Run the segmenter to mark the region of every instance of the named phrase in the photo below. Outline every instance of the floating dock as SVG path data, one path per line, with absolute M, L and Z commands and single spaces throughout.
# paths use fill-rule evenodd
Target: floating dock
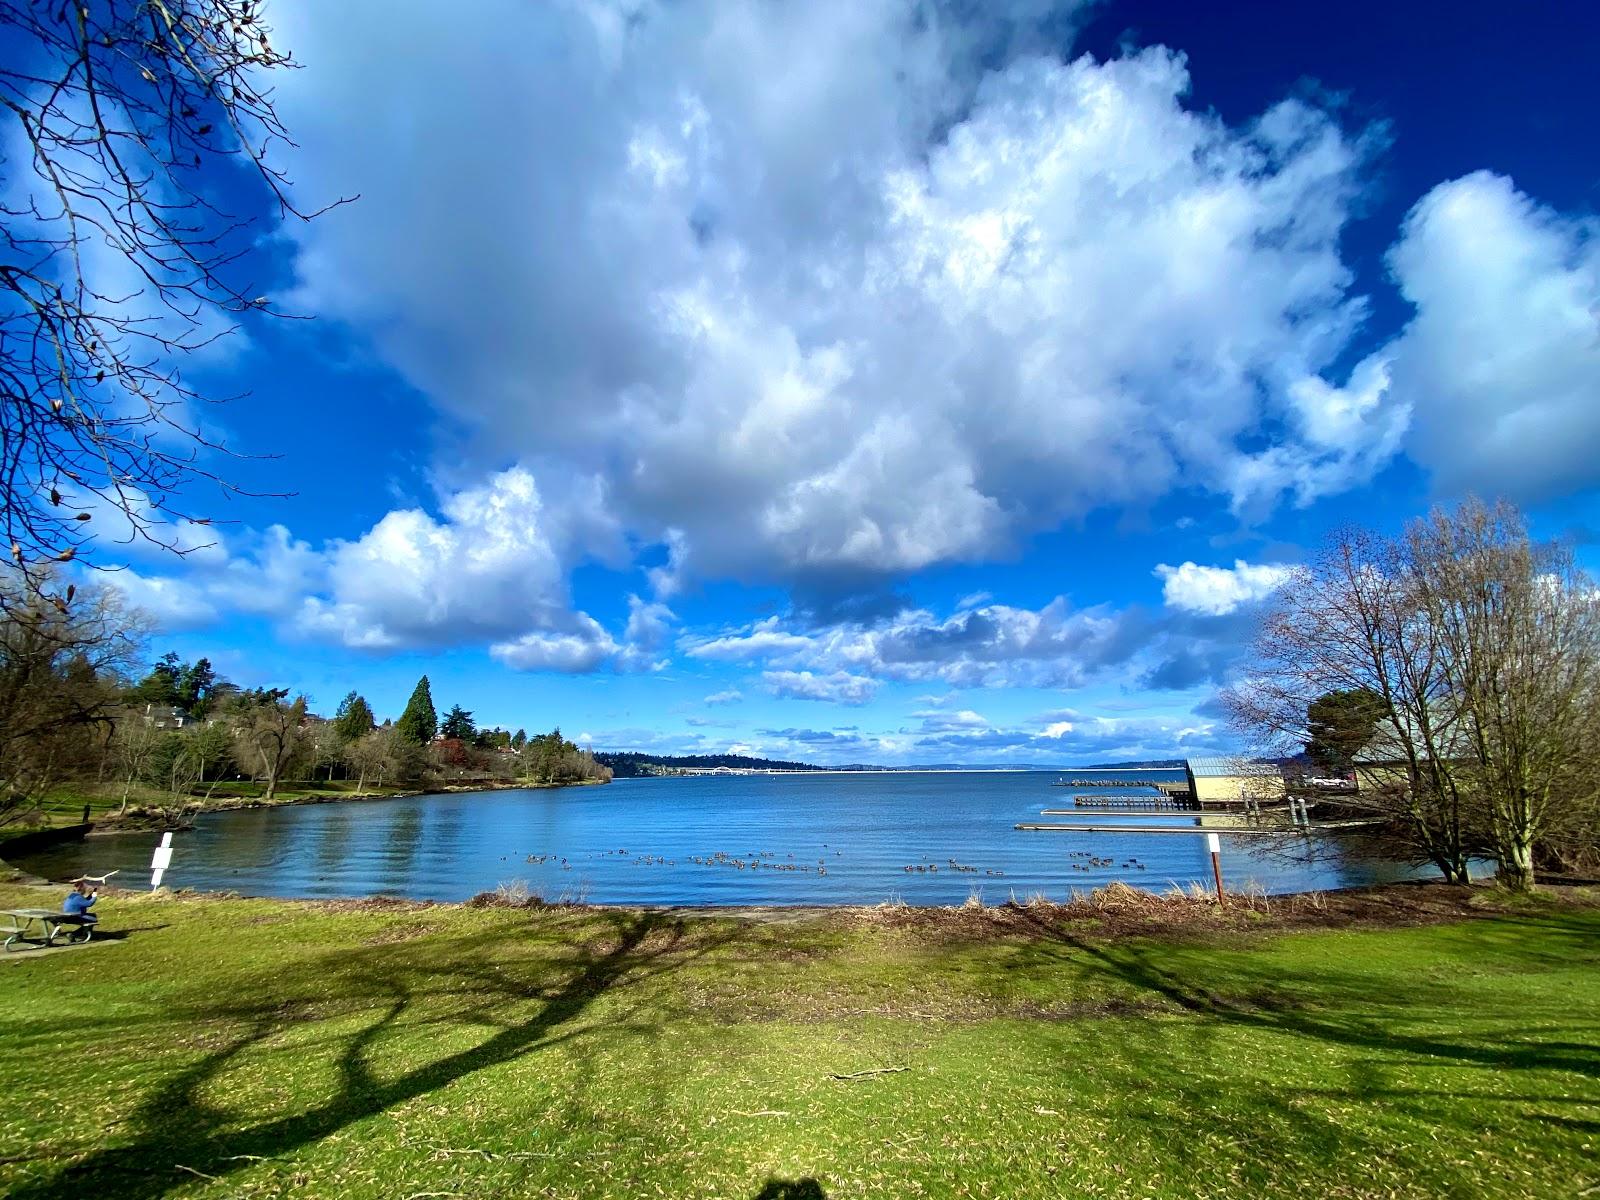
M 1146 826 L 1118 825 L 1095 825 L 1075 822 L 1069 823 L 1017 823 L 1013 829 L 1021 831 L 1043 831 L 1139 834 L 1216 834 L 1226 836 L 1279 836 L 1300 835 L 1325 830 L 1332 830 L 1381 825 L 1386 823 L 1381 819 L 1330 820 L 1315 824 L 1270 828 L 1257 825 L 1226 826 L 1176 825 Z
M 1090 808 L 1058 809 L 1043 809 L 1039 814 L 1043 816 L 1065 816 L 1088 817 L 1098 815 L 1113 815 L 1135 817 L 1145 816 L 1154 817 L 1163 817 L 1181 815 L 1199 818 L 1201 814 L 1196 810 L 1184 806 L 1155 804 L 1147 808 L 1131 808 L 1109 807 L 1103 811 Z
M 1129 795 L 1079 796 L 1072 801 L 1076 809 L 1085 810 L 1101 809 L 1105 810 L 1138 808 L 1167 811 L 1190 811 L 1199 807 L 1187 799 L 1158 797 L 1147 794 Z

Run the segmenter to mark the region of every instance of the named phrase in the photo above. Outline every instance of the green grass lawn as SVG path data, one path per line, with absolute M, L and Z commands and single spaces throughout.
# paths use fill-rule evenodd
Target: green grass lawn
M 0 967 L 0 1191 L 14 1198 L 678 1196 L 815 1200 L 819 1197 L 1548 1197 L 1596 1195 L 1600 1161 L 1600 908 L 1535 899 L 1466 921 L 1382 929 L 1189 928 L 1160 936 L 1129 936 L 1070 909 L 936 916 L 844 914 L 766 920 L 597 910 L 323 906 L 265 901 L 127 897 L 105 901 L 105 926 L 123 940 Z M 0 887 L 0 907 L 43 898 Z

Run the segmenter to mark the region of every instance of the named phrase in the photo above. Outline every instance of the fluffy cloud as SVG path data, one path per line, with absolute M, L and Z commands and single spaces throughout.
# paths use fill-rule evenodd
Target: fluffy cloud
M 668 595 L 683 573 L 796 581 L 833 572 L 892 573 L 996 554 L 1026 534 L 1101 505 L 1140 504 L 1179 485 L 1213 489 L 1242 504 L 1289 487 L 1300 500 L 1359 482 L 1393 449 L 1393 425 L 1319 379 L 1364 314 L 1337 249 L 1367 148 L 1320 109 L 1288 100 L 1239 128 L 1183 106 L 1188 78 L 1182 56 L 1157 48 L 1106 63 L 1018 54 L 1027 22 L 953 18 L 894 0 L 756 10 L 721 4 L 493 4 L 474 22 L 438 8 L 365 2 L 285 11 L 282 32 L 308 67 L 283 85 L 283 111 L 305 144 L 295 171 L 312 194 L 363 193 L 363 203 L 297 228 L 300 306 L 350 320 L 462 430 L 452 469 L 485 471 L 508 454 L 562 461 L 579 477 L 605 477 L 604 507 L 633 538 L 672 546 L 657 594 Z M 1270 429 L 1285 458 L 1262 461 L 1255 446 Z M 432 531 L 395 529 L 403 542 Z
M 152 575 L 132 568 L 106 574 L 103 582 L 121 592 L 129 603 L 150 615 L 165 629 L 185 629 L 211 624 L 227 613 L 244 613 L 289 621 L 307 594 L 322 586 L 326 576 L 324 557 L 277 524 L 258 534 L 248 531 L 225 538 L 210 535 L 182 560 L 181 575 Z
M 326 594 L 309 597 L 299 620 L 306 630 L 357 646 L 384 648 L 481 640 L 554 625 L 567 607 L 566 576 L 573 555 L 571 500 L 566 511 L 549 512 L 531 472 L 515 467 L 493 477 L 484 485 L 444 496 L 439 519 L 418 508 L 392 511 L 355 541 L 336 541 L 327 549 Z
M 1038 610 L 992 603 L 942 617 L 923 609 L 910 610 L 872 624 L 842 623 L 801 629 L 776 616 L 743 627 L 709 635 L 685 634 L 678 647 L 687 658 L 722 663 L 757 665 L 780 672 L 841 673 L 870 680 L 939 681 L 955 687 L 1076 687 L 1113 672 L 1158 688 L 1184 689 L 1221 679 L 1231 667 L 1251 629 L 1245 613 L 1222 617 L 1184 611 L 1155 615 L 1136 608 L 1117 610 L 1104 606 L 1078 610 L 1060 596 Z
M 757 731 L 764 752 L 795 756 L 828 763 L 873 762 L 895 765 L 950 762 L 1026 765 L 1061 765 L 1107 759 L 1160 758 L 1211 753 L 1233 748 L 1216 722 L 1190 717 L 1104 717 L 1073 713 L 1046 714 L 1043 728 L 1027 723 L 1011 727 L 993 727 L 981 721 L 947 729 L 927 728 L 876 733 L 853 730 L 764 729 Z
M 1301 437 L 1234 461 L 1230 477 L 1236 507 L 1258 509 L 1286 491 L 1301 501 L 1360 483 L 1402 446 L 1445 493 L 1479 490 L 1533 503 L 1600 481 L 1600 468 L 1588 450 L 1600 430 L 1600 222 L 1567 218 L 1532 201 L 1504 177 L 1481 171 L 1435 187 L 1412 208 L 1388 257 L 1391 273 L 1416 313 L 1400 335 L 1356 366 L 1345 388 L 1311 376 L 1290 385 L 1290 416 Z
M 943 711 L 935 710 L 912 714 L 921 719 L 920 732 L 925 733 L 941 733 L 990 729 L 990 723 L 980 714 L 972 710 Z
M 209 625 L 219 617 L 218 607 L 202 592 L 185 581 L 169 577 L 146 576 L 131 570 L 122 570 L 106 576 L 103 582 L 120 594 L 128 605 L 145 614 L 163 630 L 181 630 Z
M 815 674 L 810 671 L 767 671 L 761 676 L 765 687 L 775 696 L 783 698 L 824 701 L 849 705 L 862 705 L 873 699 L 879 686 L 875 680 L 841 671 L 824 674 Z
M 842 623 L 804 630 L 789 627 L 781 617 L 767 618 L 744 628 L 707 637 L 690 635 L 680 640 L 680 648 L 691 658 L 730 663 L 761 663 L 788 670 L 846 672 L 901 681 L 937 680 L 961 687 L 1015 685 L 1066 686 L 1078 683 L 1101 666 L 1127 660 L 1146 641 L 1140 618 L 1106 609 L 1074 610 L 1063 597 L 1037 611 L 996 604 L 960 611 L 942 620 L 926 610 L 911 610 L 872 625 Z
M 546 505 L 530 471 L 519 466 L 494 475 L 484 485 L 444 494 L 437 517 L 418 507 L 390 512 L 358 539 L 331 541 L 319 549 L 293 538 L 281 525 L 216 542 L 195 553 L 180 576 L 150 576 L 127 570 L 107 577 L 132 602 L 170 629 L 212 623 L 227 612 L 269 616 L 289 632 L 364 649 L 436 648 L 488 642 L 491 656 L 513 669 L 585 672 L 603 665 L 625 671 L 658 669 L 677 617 L 664 603 L 628 596 L 629 616 L 617 637 L 572 605 L 566 583 L 571 568 L 585 557 L 605 554 L 616 532 L 598 512 L 595 486 L 568 485 L 558 506 Z
M 1232 568 L 1204 566 L 1188 561 L 1176 567 L 1162 564 L 1155 567 L 1155 574 L 1163 580 L 1164 601 L 1168 606 L 1194 613 L 1213 616 L 1226 615 L 1245 605 L 1263 600 L 1284 583 L 1292 573 L 1291 568 L 1269 564 L 1252 564 L 1237 559 Z
M 1057 753 L 1079 757 L 1122 758 L 1168 758 L 1203 754 L 1230 747 L 1230 742 L 1222 722 L 1193 715 L 1146 717 L 1112 717 L 1086 714 L 1070 709 L 1043 714 L 1044 727 L 1038 738 L 1053 742 Z
M 571 631 L 562 633 L 546 632 L 529 633 L 513 641 L 497 643 L 490 647 L 490 655 L 505 665 L 521 671 L 552 671 L 564 673 L 583 673 L 591 671 L 618 653 L 619 646 L 593 618 L 580 614 L 573 622 Z
M 1389 259 L 1396 281 L 1417 312 L 1400 339 L 1386 350 L 1394 393 L 1415 409 L 1409 450 L 1445 490 L 1477 489 L 1534 501 L 1600 481 L 1600 466 L 1592 450 L 1600 440 L 1600 222 L 1564 218 L 1518 192 L 1507 178 L 1481 172 L 1436 187 L 1413 208 Z
M 1353 488 L 1369 480 L 1399 449 L 1411 423 L 1411 405 L 1391 395 L 1390 362 L 1380 354 L 1358 364 L 1346 385 L 1340 388 L 1314 376 L 1296 380 L 1288 389 L 1289 422 L 1299 436 L 1231 461 L 1227 470 L 1234 511 L 1260 516 L 1287 493 L 1301 507 L 1320 497 Z
M 925 714 L 923 727 L 907 729 L 872 729 L 851 725 L 818 729 L 799 727 L 761 727 L 739 735 L 705 733 L 698 727 L 685 734 L 633 728 L 602 731 L 596 735 L 597 746 L 643 748 L 665 754 L 740 752 L 833 765 L 871 763 L 889 765 L 929 764 L 954 762 L 1057 766 L 1110 759 L 1143 759 L 1225 752 L 1234 749 L 1220 721 L 1191 715 L 1101 716 L 1059 709 L 1013 725 L 992 726 L 975 712 L 936 728 L 936 714 Z

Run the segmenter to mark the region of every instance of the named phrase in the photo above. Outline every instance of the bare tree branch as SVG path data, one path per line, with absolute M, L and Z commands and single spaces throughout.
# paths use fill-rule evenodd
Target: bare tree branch
M 43 564 L 70 561 L 92 548 L 96 530 L 109 523 L 121 540 L 145 539 L 182 554 L 204 541 L 183 526 L 209 524 L 185 493 L 194 483 L 211 483 L 224 495 L 239 492 L 212 464 L 235 453 L 205 428 L 203 406 L 228 399 L 204 394 L 185 381 L 179 364 L 233 331 L 244 313 L 277 314 L 245 270 L 256 229 L 265 217 L 307 220 L 318 214 L 298 208 L 276 154 L 293 146 L 275 111 L 267 77 L 296 64 L 272 42 L 259 0 L 0 0 L 0 33 L 11 51 L 0 65 L 0 122 L 10 126 L 0 167 L 0 476 L 5 560 L 38 587 Z M 227 179 L 215 168 L 231 159 L 245 168 Z

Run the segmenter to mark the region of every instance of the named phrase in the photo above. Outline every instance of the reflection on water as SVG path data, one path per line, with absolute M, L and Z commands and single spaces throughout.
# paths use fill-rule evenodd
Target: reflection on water
M 1056 900 L 1118 879 L 1154 891 L 1211 879 L 1203 836 L 1153 833 L 1018 832 L 1014 823 L 1038 820 L 1042 808 L 1071 807 L 1071 791 L 1051 787 L 1052 773 L 904 773 L 622 780 L 604 787 L 457 794 L 204 815 L 195 830 L 177 835 L 168 885 L 276 896 L 341 897 L 380 894 L 456 901 L 516 879 L 547 897 L 644 904 L 862 904 L 898 898 L 913 904 L 955 904 L 976 893 L 989 904 L 1042 891 Z M 1408 877 L 1410 869 L 1374 858 L 1357 842 L 1342 840 L 1314 855 L 1297 854 L 1303 838 L 1224 837 L 1224 870 L 1230 887 L 1260 886 L 1273 892 L 1336 888 Z M 24 859 L 17 865 L 53 879 L 118 868 L 125 887 L 146 871 L 156 833 L 97 838 Z M 1103 814 L 1093 824 L 1197 827 L 1196 813 L 1176 812 L 1157 817 Z

